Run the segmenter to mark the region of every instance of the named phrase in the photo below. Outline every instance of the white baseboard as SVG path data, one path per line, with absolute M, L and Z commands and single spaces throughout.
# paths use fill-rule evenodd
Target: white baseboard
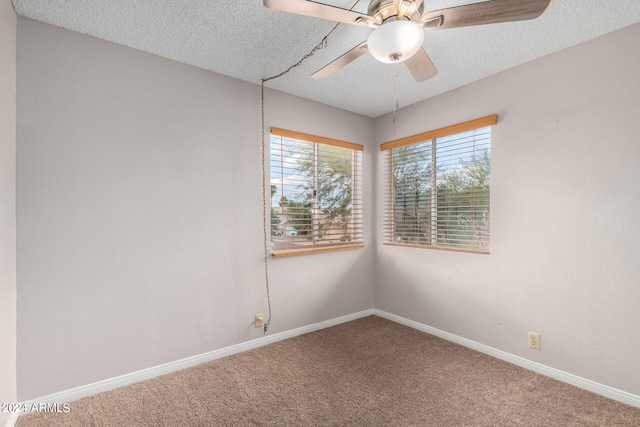
M 194 356 L 104 380 L 22 402 L 20 406 L 26 408 L 25 414 L 33 405 L 46 404 L 62 404 L 131 384 L 156 377 L 224 357 L 253 349 L 283 340 L 351 321 L 374 314 L 374 308 L 290 330 L 262 337 L 246 342 Z M 20 413 L 13 413 L 6 427 L 13 427 Z
M 508 362 L 524 368 L 575 386 L 623 403 L 640 408 L 640 396 L 626 392 L 541 364 L 494 348 L 432 327 L 377 309 L 375 309 L 373 314 L 404 325 L 430 334 Z
M 220 349 L 172 362 L 52 394 L 22 402 L 23 406 L 28 409 L 34 405 L 43 404 L 62 404 L 169 373 L 280 341 L 371 315 L 375 315 L 439 337 L 550 377 L 620 402 L 640 408 L 640 396 L 626 392 L 562 371 L 523 358 L 438 329 L 377 309 L 369 309 L 363 311 L 252 340 L 247 342 Z M 5 427 L 14 427 L 18 417 L 22 413 L 12 413 Z
M 5 427 L 14 427 L 20 414 L 21 413 L 17 413 L 13 412 L 15 413 L 11 413 L 5 425 Z

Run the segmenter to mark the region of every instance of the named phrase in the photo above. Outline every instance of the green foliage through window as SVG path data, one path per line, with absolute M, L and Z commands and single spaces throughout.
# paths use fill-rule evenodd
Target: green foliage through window
M 361 151 L 343 146 L 316 142 L 274 134 L 272 130 L 270 163 L 272 196 L 271 211 L 271 239 L 273 252 L 304 250 L 326 247 L 362 244 Z
M 490 244 L 490 127 L 483 128 L 425 141 L 386 150 L 386 181 L 384 227 L 386 243 L 423 246 L 489 252 Z

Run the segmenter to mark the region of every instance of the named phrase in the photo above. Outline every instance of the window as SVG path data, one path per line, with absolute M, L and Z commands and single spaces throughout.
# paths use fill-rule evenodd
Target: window
M 483 118 L 380 145 L 385 157 L 384 215 L 383 219 L 384 239 L 385 244 L 412 246 L 480 253 L 490 253 L 490 153 L 491 125 L 497 123 L 497 115 Z
M 271 128 L 270 144 L 271 212 L 271 243 L 274 256 L 327 251 L 363 247 L 362 204 L 362 156 L 363 146 L 356 144 L 275 128 Z

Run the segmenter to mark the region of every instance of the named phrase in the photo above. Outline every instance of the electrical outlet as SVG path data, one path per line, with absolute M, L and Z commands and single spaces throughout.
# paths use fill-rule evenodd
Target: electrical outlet
M 531 332 L 529 332 L 528 335 L 528 343 L 530 348 L 536 349 L 540 349 L 540 339 L 539 334 Z
M 264 324 L 263 314 L 256 314 L 255 317 L 255 327 L 257 328 L 261 328 L 265 325 Z

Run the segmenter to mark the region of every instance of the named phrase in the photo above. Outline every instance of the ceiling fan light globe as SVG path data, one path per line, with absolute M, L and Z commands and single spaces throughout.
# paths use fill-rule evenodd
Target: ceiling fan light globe
M 402 62 L 412 57 L 422 46 L 424 39 L 424 30 L 416 22 L 405 20 L 385 23 L 373 31 L 369 36 L 367 43 L 368 48 L 371 54 L 380 62 L 387 63 Z

